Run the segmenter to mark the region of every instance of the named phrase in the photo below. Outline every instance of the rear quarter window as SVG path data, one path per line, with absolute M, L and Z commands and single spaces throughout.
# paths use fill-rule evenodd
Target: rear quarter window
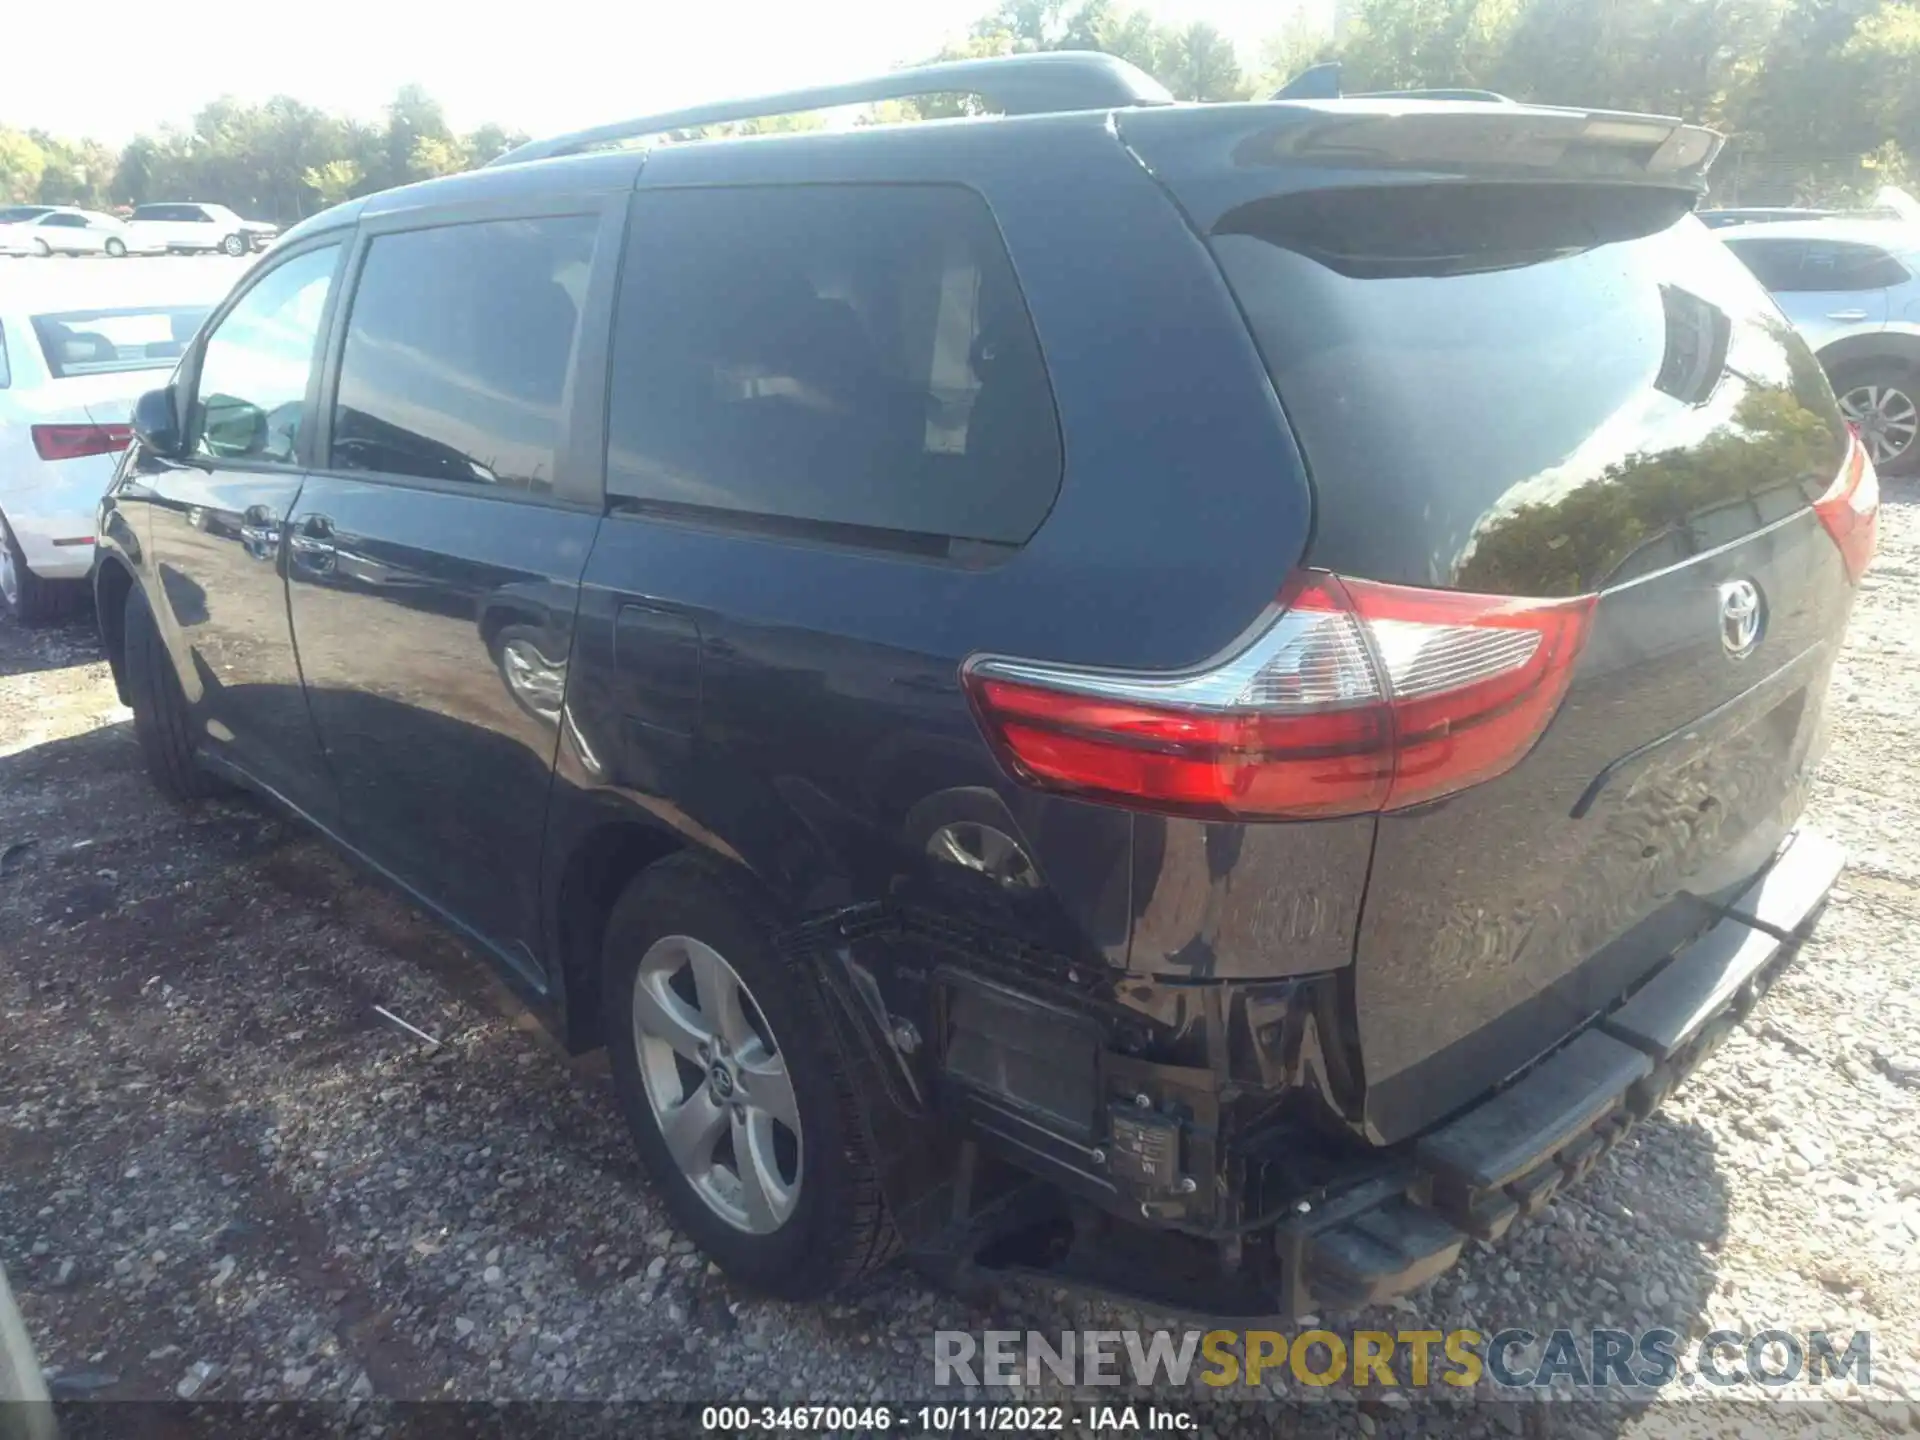
M 641 191 L 636 197 L 613 334 L 607 489 L 616 500 L 858 530 L 1018 544 L 1032 536 L 1055 500 L 1063 468 L 1058 422 L 1040 349 L 996 225 L 979 195 L 954 185 L 821 185 Z
M 1848 291 L 1878 289 L 1901 283 L 1907 278 L 1904 269 L 1884 250 L 1865 244 L 1814 241 L 1807 244 L 1795 288 L 1810 291 Z
M 84 375 L 173 368 L 212 307 L 200 305 L 61 312 L 36 315 L 31 319 L 52 379 Z

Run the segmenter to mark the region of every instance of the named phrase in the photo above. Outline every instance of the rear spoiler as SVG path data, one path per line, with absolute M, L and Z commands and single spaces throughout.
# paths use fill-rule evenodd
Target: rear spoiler
M 1648 182 L 1704 190 L 1704 177 L 1725 141 L 1718 133 L 1671 116 L 1540 105 L 1523 105 L 1495 92 L 1468 87 L 1347 93 L 1342 87 L 1340 61 L 1330 61 L 1307 68 L 1270 96 L 1270 101 L 1322 103 L 1329 115 L 1347 113 L 1354 118 L 1342 136 L 1338 126 L 1320 126 L 1317 148 L 1329 153 L 1344 151 L 1371 163 L 1413 164 L 1430 163 L 1561 171 L 1557 178 L 1643 179 Z M 1453 120 L 1437 118 L 1447 112 L 1392 107 L 1396 101 L 1414 105 L 1471 105 Z M 1297 156 L 1310 147 L 1297 142 L 1292 151 Z
M 1230 209 L 1251 201 L 1293 192 L 1378 183 L 1384 170 L 1411 180 L 1638 185 L 1687 192 L 1687 208 L 1705 190 L 1706 174 L 1724 142 L 1720 134 L 1673 117 L 1521 104 L 1510 100 L 1392 94 L 1115 111 L 1117 131 L 1145 166 L 1179 195 L 1197 224 L 1208 230 Z

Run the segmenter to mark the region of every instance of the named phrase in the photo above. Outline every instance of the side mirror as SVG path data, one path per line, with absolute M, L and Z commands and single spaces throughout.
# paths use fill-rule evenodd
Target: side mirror
M 168 388 L 144 392 L 135 403 L 131 417 L 131 428 L 141 444 L 156 455 L 167 458 L 176 458 L 180 451 L 182 439 L 173 390 Z

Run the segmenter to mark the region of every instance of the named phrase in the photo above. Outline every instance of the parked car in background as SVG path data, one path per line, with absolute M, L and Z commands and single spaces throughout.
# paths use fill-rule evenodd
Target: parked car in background
M 1705 210 L 1697 212 L 1703 224 L 1715 229 L 1742 226 L 1760 223 L 1828 219 L 1843 213 L 1838 211 L 1795 207 L 1731 207 Z
M 14 253 L 47 256 L 103 255 L 118 258 L 133 254 L 164 254 L 164 246 L 138 234 L 111 215 L 72 207 L 51 207 L 40 214 L 0 229 L 0 237 Z
M 221 252 L 235 257 L 266 248 L 279 233 L 279 227 L 269 222 L 246 220 L 224 205 L 195 202 L 147 203 L 134 208 L 129 223 L 130 229 L 161 242 L 164 249 L 182 253 Z
M 223 262 L 206 268 L 150 261 L 124 266 L 0 268 L 0 608 L 26 622 L 49 618 L 82 596 L 93 553 L 95 508 L 127 440 L 131 401 L 176 363 L 199 324 L 233 280 L 235 268 Z
M 0 256 L 23 256 L 37 253 L 23 227 L 60 207 L 46 205 L 24 204 L 0 206 Z
M 1893 220 L 1920 221 L 1920 201 L 1899 187 L 1885 186 L 1876 193 L 1871 204 L 1853 208 L 1819 208 L 1786 206 L 1728 207 L 1704 209 L 1696 212 L 1704 225 L 1716 229 L 1765 223 L 1838 219 L 1847 220 Z
M 1829 678 L 1876 534 L 1876 477 L 1803 339 L 1691 210 L 1718 138 L 1672 119 L 1465 100 L 1186 105 L 1111 56 L 1050 54 L 936 65 L 844 86 L 636 119 L 519 148 L 486 168 L 352 201 L 293 228 L 207 322 L 169 383 L 135 402 L 136 436 L 101 507 L 95 589 L 103 641 L 154 782 L 183 801 L 235 779 L 310 820 L 466 934 L 579 1049 L 604 1045 L 631 1133 L 677 1222 L 736 1282 L 798 1298 L 831 1292 L 906 1246 L 934 1261 L 1120 1290 L 1153 1309 L 1260 1317 L 1359 1307 L 1426 1281 L 1576 1183 L 1734 1027 L 1819 913 L 1843 857 L 1799 821 L 1821 746 Z M 813 108 L 961 91 L 1009 113 L 989 126 L 913 125 L 621 150 L 600 143 Z
M 1831 220 L 1747 225 L 1722 235 L 1724 241 L 1766 287 L 1820 358 L 1848 420 L 1856 426 L 1878 470 L 1887 475 L 1920 474 L 1920 224 L 1899 221 Z

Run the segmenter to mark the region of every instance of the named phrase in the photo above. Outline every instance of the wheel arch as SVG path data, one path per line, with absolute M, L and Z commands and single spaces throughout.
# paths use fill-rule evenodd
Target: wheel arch
M 123 561 L 108 551 L 98 554 L 93 580 L 97 623 L 107 655 L 117 694 L 122 704 L 130 704 L 126 670 L 125 603 L 135 581 L 133 574 Z
M 551 871 L 548 927 L 560 990 L 562 1038 L 570 1053 L 581 1054 L 603 1045 L 602 1020 L 601 951 L 609 917 L 620 896 L 638 875 L 663 859 L 687 849 L 684 839 L 657 823 L 630 814 L 604 816 L 571 840 Z
M 1816 355 L 1831 379 L 1848 370 L 1875 363 L 1893 363 L 1920 372 L 1920 334 L 1899 330 L 1886 330 L 1872 333 L 1845 337 L 1821 349 Z

